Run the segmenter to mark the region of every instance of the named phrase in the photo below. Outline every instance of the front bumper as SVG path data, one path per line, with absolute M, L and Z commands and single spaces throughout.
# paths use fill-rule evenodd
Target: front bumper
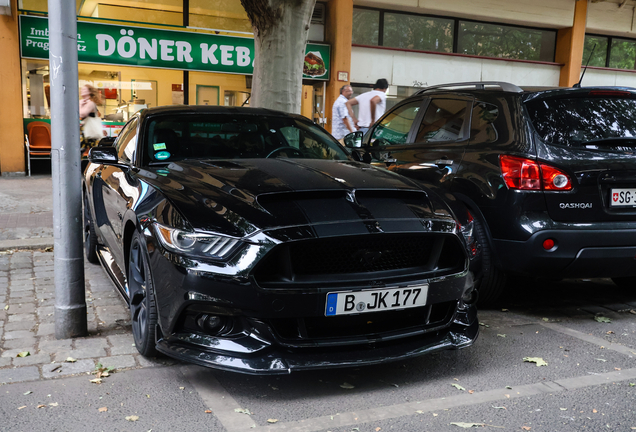
M 321 347 L 292 349 L 272 344 L 257 334 L 253 333 L 231 341 L 216 341 L 218 349 L 211 346 L 207 348 L 186 341 L 182 338 L 173 337 L 159 340 L 156 348 L 164 354 L 186 362 L 217 369 L 256 375 L 273 375 L 288 374 L 294 371 L 371 365 L 403 360 L 447 349 L 461 349 L 471 346 L 478 336 L 479 328 L 475 307 L 471 306 L 457 312 L 451 324 L 447 327 L 419 335 L 387 341 L 371 342 L 367 344 L 341 347 Z
M 567 229 L 547 229 L 536 232 L 527 241 L 492 240 L 503 271 L 532 276 L 539 274 L 548 277 L 572 278 L 627 277 L 636 276 L 636 228 L 596 229 L 595 224 L 570 225 Z M 543 242 L 548 239 L 555 240 L 555 247 L 549 250 L 544 249 Z

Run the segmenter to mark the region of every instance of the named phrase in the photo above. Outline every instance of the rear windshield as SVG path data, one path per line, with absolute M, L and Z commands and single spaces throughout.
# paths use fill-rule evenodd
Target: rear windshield
M 318 127 L 308 122 L 289 117 L 241 115 L 197 114 L 179 114 L 167 116 L 160 116 L 149 119 L 142 146 L 144 154 L 144 163 L 157 164 L 186 159 L 204 159 L 289 158 L 301 158 L 339 160 L 348 160 L 347 154 L 334 138 Z
M 578 98 L 565 98 L 533 100 L 526 103 L 530 118 L 537 132 L 546 143 L 585 148 L 599 148 L 614 147 L 623 145 L 633 147 L 636 143 L 636 99 L 613 97 L 580 97 Z

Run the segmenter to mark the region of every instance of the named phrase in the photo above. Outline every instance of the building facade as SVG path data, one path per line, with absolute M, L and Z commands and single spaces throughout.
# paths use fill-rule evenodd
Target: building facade
M 342 85 L 351 84 L 357 93 L 365 91 L 380 77 L 389 80 L 388 105 L 394 104 L 423 86 L 462 81 L 506 81 L 523 86 L 571 86 L 579 80 L 583 64 L 590 62 L 583 85 L 615 85 L 636 87 L 636 0 L 458 0 L 437 1 L 429 0 L 331 0 L 316 3 L 306 52 L 322 58 L 326 70 L 303 75 L 302 113 L 331 129 L 331 107 Z M 89 83 L 102 91 L 103 103 L 100 108 L 108 134 L 116 135 L 128 116 L 140 108 L 173 104 L 249 106 L 253 44 L 251 26 L 239 0 L 149 0 L 126 2 L 114 0 L 76 0 L 78 20 L 79 87 Z M 50 121 L 47 15 L 47 0 L 12 0 L 10 14 L 0 15 L 0 55 L 4 59 L 0 71 L 0 174 L 21 176 L 25 171 L 25 134 L 29 121 Z

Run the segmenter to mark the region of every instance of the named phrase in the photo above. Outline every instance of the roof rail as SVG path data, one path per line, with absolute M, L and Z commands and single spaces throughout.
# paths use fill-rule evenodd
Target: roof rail
M 504 91 L 509 92 L 520 93 L 524 91 L 521 88 L 513 84 L 505 82 L 493 81 L 481 81 L 479 82 L 469 82 L 453 83 L 437 85 L 426 87 L 418 91 L 416 94 L 422 94 L 429 91 L 434 90 L 455 87 L 472 87 L 477 90 L 484 90 L 486 86 L 495 86 L 500 87 Z

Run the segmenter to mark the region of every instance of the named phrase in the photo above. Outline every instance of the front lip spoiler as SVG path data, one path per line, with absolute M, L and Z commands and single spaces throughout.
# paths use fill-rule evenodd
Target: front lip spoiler
M 397 345 L 391 344 L 382 347 L 362 348 L 346 351 L 329 350 L 305 352 L 301 350 L 280 352 L 273 348 L 259 354 L 239 356 L 233 353 L 219 353 L 206 350 L 178 341 L 159 340 L 156 345 L 157 350 L 166 355 L 186 362 L 216 369 L 254 375 L 282 375 L 297 371 L 319 369 L 353 367 L 378 364 L 408 359 L 422 355 L 449 349 L 461 349 L 471 346 L 479 335 L 479 322 L 475 319 L 469 326 L 459 325 L 452 325 L 448 330 L 425 335 L 429 342 L 423 345 L 420 337 Z

